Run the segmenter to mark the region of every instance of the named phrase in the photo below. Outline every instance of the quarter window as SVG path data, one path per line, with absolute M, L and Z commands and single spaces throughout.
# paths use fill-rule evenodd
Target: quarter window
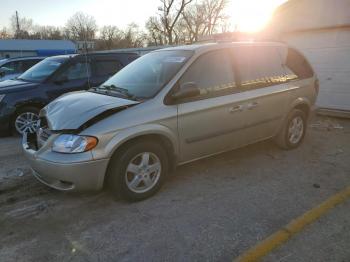
M 215 96 L 222 95 L 228 92 L 234 92 L 236 88 L 232 64 L 231 53 L 227 50 L 220 50 L 207 53 L 199 57 L 190 67 L 183 75 L 179 82 L 180 86 L 188 82 L 192 82 L 196 84 L 200 90 L 200 96 Z
M 287 76 L 288 80 L 300 79 L 304 79 L 309 78 L 313 76 L 313 71 L 309 64 L 303 56 L 297 51 L 289 47 L 288 52 L 286 64 Z
M 266 47 L 248 46 L 243 47 L 238 47 L 234 49 L 235 64 L 240 76 L 240 84 L 243 89 L 253 89 L 260 88 L 283 83 L 287 81 L 285 74 L 285 70 L 283 68 L 281 58 L 278 51 L 275 47 Z

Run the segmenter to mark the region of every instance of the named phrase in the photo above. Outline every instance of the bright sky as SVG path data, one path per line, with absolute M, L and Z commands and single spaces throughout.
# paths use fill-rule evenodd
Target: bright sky
M 261 30 L 269 21 L 273 12 L 278 6 L 287 1 L 288 0 L 231 0 L 228 12 L 231 16 L 231 20 L 232 26 L 240 31 L 245 31 L 252 32 Z
M 9 18 L 17 10 L 20 16 L 24 16 L 28 18 L 32 18 L 35 24 L 44 25 L 64 26 L 67 20 L 76 12 L 80 11 L 94 16 L 99 26 L 108 25 L 115 25 L 122 28 L 133 21 L 143 27 L 148 17 L 155 14 L 159 5 L 159 0 L 64 0 L 15 0 L 11 1 L 7 0 L 1 0 L 0 27 L 5 26 L 9 26 Z M 230 0 L 230 4 L 227 13 L 232 16 L 231 21 L 232 26 L 236 26 L 241 31 L 257 31 L 265 25 L 275 8 L 287 0 Z

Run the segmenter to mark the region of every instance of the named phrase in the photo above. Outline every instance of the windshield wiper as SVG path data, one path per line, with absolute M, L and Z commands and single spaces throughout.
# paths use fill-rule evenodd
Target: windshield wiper
M 106 91 L 110 94 L 115 93 L 120 94 L 126 98 L 129 99 L 138 101 L 138 97 L 130 93 L 129 92 L 127 89 L 115 86 L 116 85 L 110 84 L 112 85 L 102 85 L 102 87 L 98 87 L 99 91 L 101 89 L 106 89 Z

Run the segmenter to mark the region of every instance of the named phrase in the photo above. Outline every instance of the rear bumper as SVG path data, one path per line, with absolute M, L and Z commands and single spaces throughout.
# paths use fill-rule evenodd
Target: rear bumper
M 96 160 L 90 159 L 86 159 L 86 161 L 74 162 L 74 156 L 66 154 L 66 161 L 52 161 L 49 159 L 45 159 L 41 156 L 41 152 L 31 149 L 27 142 L 27 136 L 24 134 L 22 145 L 24 154 L 30 164 L 33 174 L 39 181 L 48 186 L 55 189 L 65 191 L 94 191 L 102 189 L 106 170 L 108 163 L 108 159 Z

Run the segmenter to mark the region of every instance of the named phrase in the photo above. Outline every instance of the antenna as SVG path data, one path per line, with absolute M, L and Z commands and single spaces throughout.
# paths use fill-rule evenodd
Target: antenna
M 20 31 L 20 27 L 19 20 L 18 12 L 17 9 L 15 13 L 16 19 L 16 32 L 17 36 L 16 39 L 18 36 Z
M 87 75 L 88 84 L 88 88 L 91 88 L 90 83 L 91 66 L 90 62 L 87 56 L 88 55 L 87 36 L 87 28 L 84 28 L 83 32 L 83 36 L 84 40 L 83 49 L 85 48 L 85 53 L 83 50 L 85 58 L 85 63 Z

